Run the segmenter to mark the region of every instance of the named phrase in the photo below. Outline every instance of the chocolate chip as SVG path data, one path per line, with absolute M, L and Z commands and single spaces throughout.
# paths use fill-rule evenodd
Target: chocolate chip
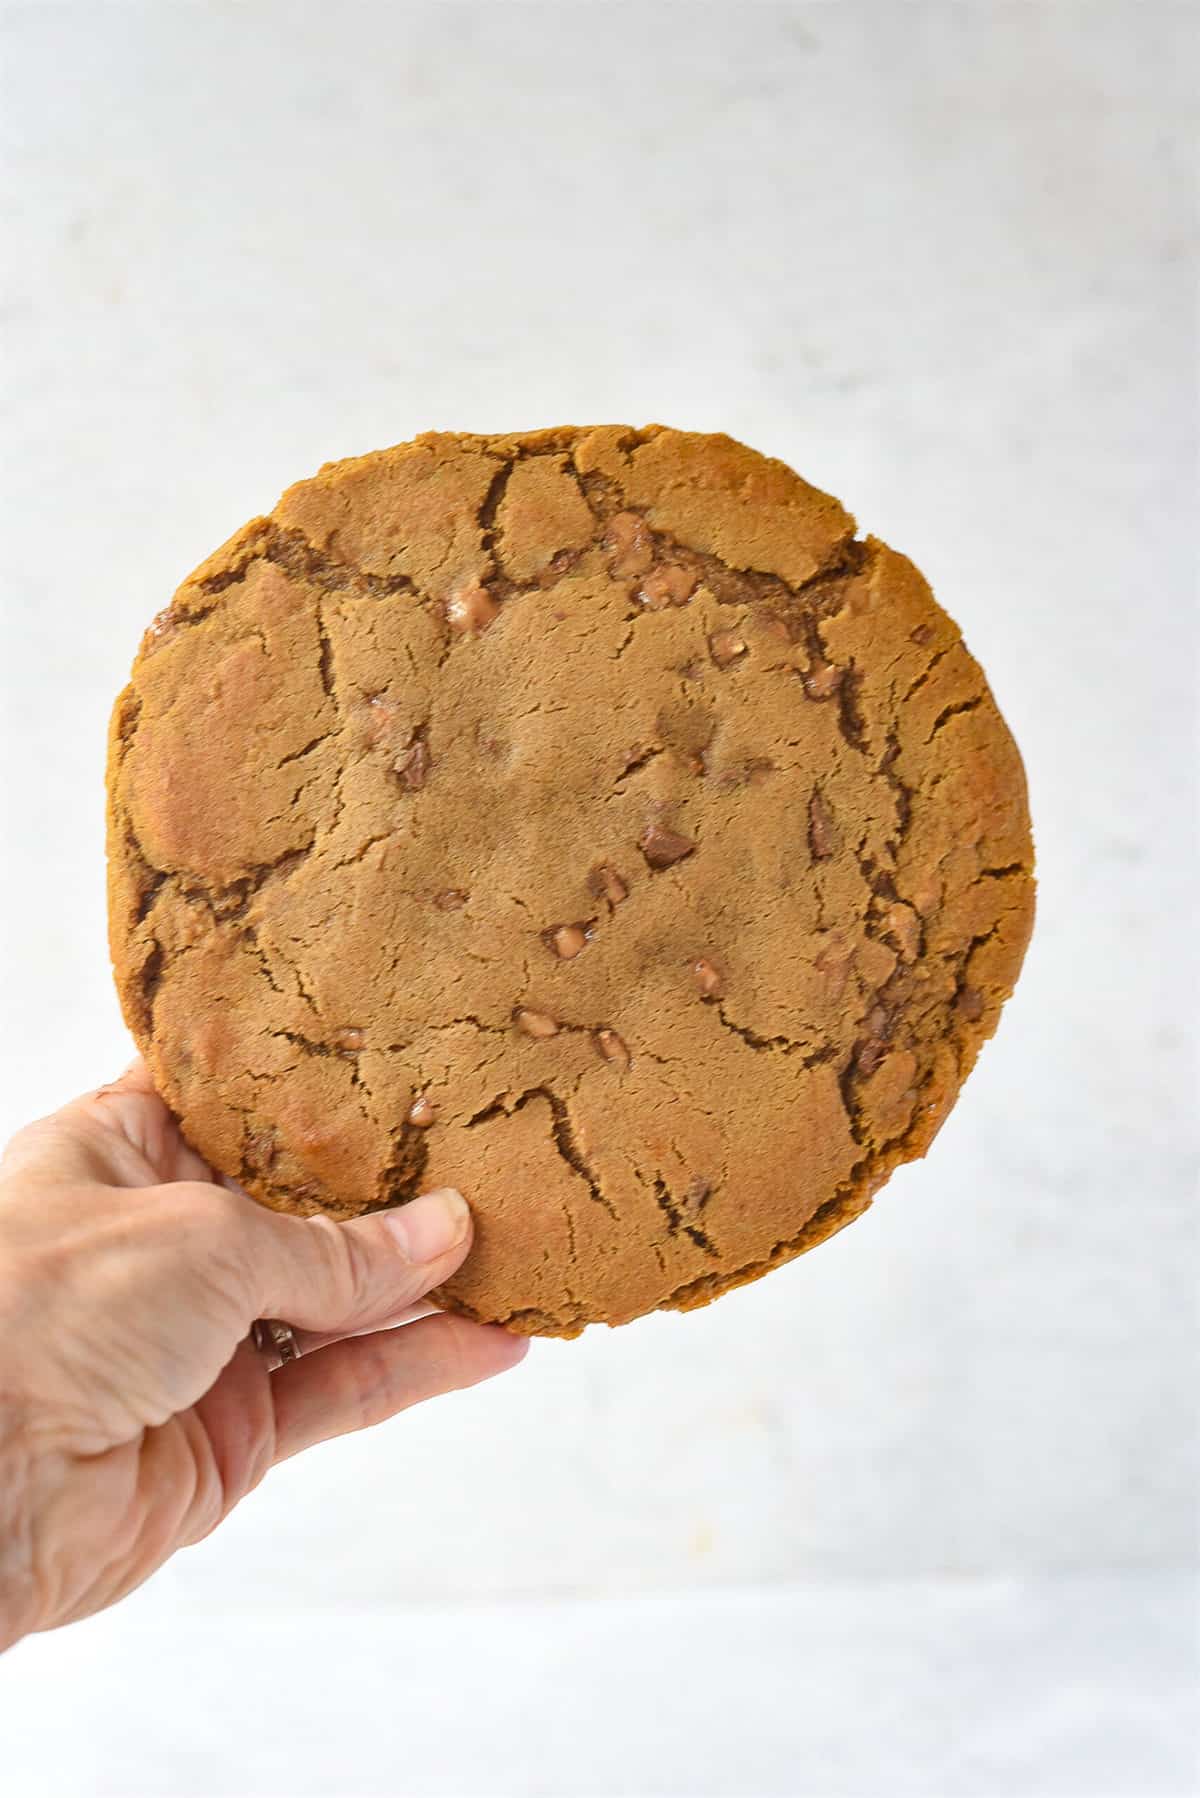
M 477 577 L 472 577 L 452 590 L 446 602 L 445 615 L 450 629 L 460 635 L 479 634 L 493 622 L 499 611 L 497 603 Z
M 373 746 L 386 741 L 393 733 L 400 710 L 399 705 L 384 691 L 367 694 L 365 716 L 362 721 L 364 734 L 368 742 Z
M 340 1029 L 335 1034 L 333 1040 L 335 1048 L 344 1053 L 352 1053 L 362 1049 L 365 1042 L 365 1036 L 362 1029 L 354 1027 Z
M 685 604 L 693 594 L 698 583 L 698 577 L 678 563 L 664 563 L 658 565 L 646 576 L 637 592 L 637 599 L 647 611 L 656 611 Z
M 576 923 L 558 927 L 547 933 L 551 947 L 560 959 L 568 960 L 573 959 L 581 953 L 588 941 L 588 930 L 582 925 Z
M 551 558 L 547 566 L 538 578 L 538 584 L 543 587 L 552 585 L 570 571 L 579 559 L 581 551 L 569 549 L 560 549 Z
M 834 936 L 833 941 L 824 946 L 813 962 L 814 969 L 828 982 L 833 999 L 840 998 L 846 987 L 854 957 L 852 947 L 839 937 Z
M 639 846 L 649 866 L 657 870 L 664 869 L 689 856 L 697 847 L 695 842 L 679 833 L 658 824 L 650 824 L 639 839 Z
M 979 990 L 969 986 L 964 986 L 955 999 L 955 1008 L 959 1015 L 972 1022 L 977 1021 L 982 1015 L 984 1007 L 984 996 Z
M 393 762 L 393 770 L 407 790 L 416 791 L 424 788 L 431 764 L 431 757 L 424 737 L 420 736 Z
M 834 852 L 836 845 L 832 818 L 818 790 L 814 789 L 809 804 L 808 840 L 811 857 L 814 862 L 830 859 Z
M 246 1140 L 243 1152 L 243 1157 L 246 1167 L 261 1175 L 269 1172 L 277 1159 L 278 1147 L 275 1132 L 269 1129 L 251 1132 Z
M 909 905 L 899 902 L 889 908 L 884 917 L 884 929 L 898 942 L 901 958 L 907 962 L 915 960 L 920 952 L 922 936 L 921 924 L 917 914 Z
M 716 997 L 722 989 L 723 983 L 722 975 L 714 963 L 706 958 L 700 958 L 691 963 L 691 971 L 697 987 L 701 995 L 706 998 Z
M 709 646 L 713 661 L 720 667 L 726 667 L 746 653 L 748 648 L 745 638 L 735 631 L 727 630 L 713 633 L 709 638 Z
M 597 1031 L 595 1038 L 596 1046 L 602 1058 L 623 1072 L 629 1068 L 631 1061 L 630 1053 L 623 1039 L 613 1030 L 607 1028 Z
M 407 1121 L 415 1127 L 422 1129 L 428 1128 L 435 1123 L 440 1109 L 437 1103 L 426 1096 L 421 1096 L 414 1101 L 407 1114 Z
M 868 988 L 881 989 L 895 971 L 898 959 L 896 951 L 880 938 L 872 935 L 863 935 L 855 950 L 856 971 Z
M 804 672 L 802 679 L 806 694 L 814 700 L 823 700 L 831 698 L 836 692 L 841 681 L 843 671 L 836 666 L 822 660 L 817 660 Z
M 653 539 L 644 519 L 637 512 L 627 511 L 616 514 L 610 519 L 601 543 L 612 574 L 619 577 L 641 575 L 651 568 L 654 558 Z
M 519 1028 L 528 1035 L 536 1039 L 549 1038 L 558 1032 L 560 1026 L 549 1014 L 529 1008 L 519 1008 L 515 1015 L 515 1020 Z
M 588 890 L 594 897 L 603 897 L 614 907 L 628 897 L 628 887 L 617 871 L 607 864 L 600 864 L 590 871 L 587 882 Z

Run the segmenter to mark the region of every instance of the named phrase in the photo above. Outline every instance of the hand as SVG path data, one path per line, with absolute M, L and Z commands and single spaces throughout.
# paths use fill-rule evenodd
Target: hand
M 497 1374 L 522 1359 L 527 1343 L 505 1331 L 419 1306 L 423 1295 L 454 1272 L 469 1248 L 472 1220 L 462 1196 L 443 1190 L 345 1224 L 279 1216 L 220 1184 L 183 1139 L 139 1062 L 123 1078 L 18 1133 L 0 1163 L 0 1650 L 25 1634 L 91 1614 L 131 1591 L 178 1548 L 204 1538 L 274 1464 L 322 1440 L 379 1422 L 412 1404 Z M 247 1333 L 259 1316 L 282 1318 L 295 1327 L 303 1357 L 272 1373 Z

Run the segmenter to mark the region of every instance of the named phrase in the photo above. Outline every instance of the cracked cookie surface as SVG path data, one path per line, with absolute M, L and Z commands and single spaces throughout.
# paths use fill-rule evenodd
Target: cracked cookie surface
M 240 532 L 187 580 L 147 634 L 112 722 L 109 771 L 110 939 L 124 1014 L 161 1090 L 208 1161 L 272 1207 L 345 1217 L 448 1183 L 471 1197 L 476 1247 L 441 1302 L 521 1331 L 555 1334 L 705 1301 L 810 1247 L 863 1211 L 894 1166 L 925 1152 L 1016 980 L 1033 917 L 1032 851 L 1021 761 L 979 669 L 916 569 L 785 467 L 723 437 L 605 426 L 500 437 L 437 435 L 325 468 Z

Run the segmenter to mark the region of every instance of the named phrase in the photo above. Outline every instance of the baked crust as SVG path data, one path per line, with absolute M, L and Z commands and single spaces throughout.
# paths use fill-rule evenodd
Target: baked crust
M 461 1187 L 476 1214 L 476 1246 L 441 1302 L 524 1332 L 566 1335 L 664 1306 L 693 1307 L 810 1247 L 861 1213 L 895 1165 L 925 1152 L 1014 985 L 1032 924 L 1032 851 L 1022 762 L 979 669 L 917 570 L 786 467 L 722 436 L 604 426 L 503 437 L 437 435 L 325 468 L 247 526 L 190 576 L 149 631 L 113 715 L 109 767 L 110 940 L 123 1012 L 160 1088 L 200 1153 L 268 1206 L 345 1218 L 440 1183 Z

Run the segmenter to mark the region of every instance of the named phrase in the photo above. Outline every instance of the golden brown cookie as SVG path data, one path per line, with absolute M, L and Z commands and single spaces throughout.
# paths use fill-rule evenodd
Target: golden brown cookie
M 866 1208 L 893 1167 L 925 1152 L 1015 982 L 1032 921 L 1032 850 L 1021 761 L 978 667 L 916 569 L 787 468 L 725 437 L 608 427 L 497 437 L 439 435 L 326 467 L 241 531 L 188 579 L 147 634 L 113 720 L 109 777 L 111 947 L 125 1016 L 162 1091 L 200 1152 L 269 1206 L 346 1217 L 440 1183 L 459 1186 L 475 1208 L 476 1247 L 441 1298 L 470 1315 L 549 1335 L 703 1302 L 816 1244 Z

